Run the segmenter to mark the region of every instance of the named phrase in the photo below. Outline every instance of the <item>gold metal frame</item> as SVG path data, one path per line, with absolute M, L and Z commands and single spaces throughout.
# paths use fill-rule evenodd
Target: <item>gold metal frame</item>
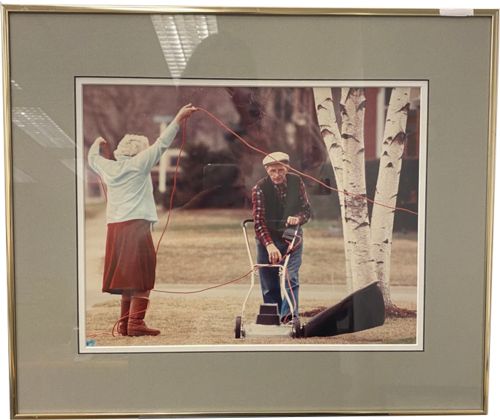
M 17 375 L 17 366 L 14 253 L 13 246 L 13 221 L 14 217 L 12 197 L 13 191 L 11 127 L 11 115 L 9 31 L 9 14 L 15 12 L 44 13 L 85 13 L 144 14 L 157 13 L 247 15 L 294 15 L 317 16 L 333 15 L 338 16 L 391 16 L 395 17 L 414 16 L 440 16 L 439 9 L 391 9 L 319 8 L 315 9 L 297 8 L 228 8 L 196 7 L 143 7 L 139 8 L 110 6 L 97 7 L 65 6 L 11 5 L 0 5 L 3 37 L 2 51 L 4 63 L 3 77 L 4 91 L 5 180 L 6 198 L 7 279 L 8 289 L 10 387 L 11 417 L 18 419 L 38 418 L 42 419 L 85 418 L 137 418 L 142 413 L 136 413 L 42 414 L 35 413 L 27 415 L 18 414 Z M 489 128 L 487 174 L 487 201 L 485 249 L 486 293 L 483 378 L 483 410 L 417 410 L 389 411 L 380 410 L 368 411 L 351 410 L 347 411 L 308 411 L 248 413 L 244 412 L 192 412 L 188 413 L 168 412 L 148 413 L 147 417 L 175 417 L 245 415 L 251 416 L 262 415 L 270 416 L 287 415 L 360 415 L 374 414 L 407 415 L 444 415 L 487 414 L 488 410 L 491 320 L 493 225 L 495 146 L 497 105 L 499 9 L 483 9 L 474 11 L 474 15 L 491 18 L 490 88 L 489 107 Z

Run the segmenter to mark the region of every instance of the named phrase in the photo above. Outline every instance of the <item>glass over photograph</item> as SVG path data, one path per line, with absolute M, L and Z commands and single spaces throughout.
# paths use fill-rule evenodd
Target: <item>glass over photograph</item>
M 195 351 L 423 351 L 424 347 L 424 284 L 427 82 L 418 80 L 391 81 L 365 80 L 224 80 L 109 78 L 77 77 L 75 81 L 77 136 L 79 347 L 81 353 Z

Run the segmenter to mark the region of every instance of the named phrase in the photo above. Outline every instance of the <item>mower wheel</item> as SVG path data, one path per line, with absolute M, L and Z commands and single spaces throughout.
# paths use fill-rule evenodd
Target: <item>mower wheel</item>
M 292 338 L 300 338 L 301 336 L 301 328 L 300 321 L 298 317 L 296 317 L 293 319 L 292 332 Z
M 237 316 L 236 318 L 235 327 L 235 338 L 237 339 L 241 338 L 241 334 L 242 330 L 241 328 L 242 326 L 242 318 L 241 316 Z

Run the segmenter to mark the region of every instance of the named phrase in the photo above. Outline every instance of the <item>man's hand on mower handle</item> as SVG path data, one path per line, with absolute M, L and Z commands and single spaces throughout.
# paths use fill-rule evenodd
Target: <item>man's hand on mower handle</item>
M 276 264 L 280 261 L 282 257 L 281 253 L 278 248 L 273 243 L 266 245 L 266 249 L 268 253 L 269 258 L 269 262 L 272 264 Z
M 298 225 L 300 222 L 300 221 L 299 217 L 291 216 L 290 215 L 287 219 L 287 225 L 294 226 Z

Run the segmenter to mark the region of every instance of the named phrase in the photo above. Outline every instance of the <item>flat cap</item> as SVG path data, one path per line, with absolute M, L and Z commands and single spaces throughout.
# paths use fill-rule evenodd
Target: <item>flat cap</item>
M 288 163 L 289 161 L 289 155 L 285 153 L 281 152 L 274 152 L 265 156 L 265 157 L 262 162 L 264 166 L 277 163 Z

